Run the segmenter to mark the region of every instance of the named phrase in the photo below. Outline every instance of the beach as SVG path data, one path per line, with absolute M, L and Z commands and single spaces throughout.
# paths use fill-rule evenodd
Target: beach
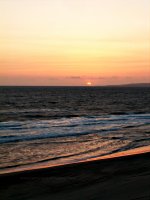
M 136 151 L 139 153 L 117 155 L 108 158 L 93 160 L 85 162 L 78 163 L 59 166 L 47 168 L 17 172 L 5 174 L 1 174 L 0 178 L 2 185 L 0 193 L 1 197 L 0 198 L 2 200 L 12 199 L 19 200 L 27 199 L 25 200 L 50 200 L 48 199 L 57 200 L 63 199 L 68 200 L 79 200 L 83 199 L 92 200 L 99 200 L 97 199 L 106 200 L 150 200 L 150 152 L 146 151 Z

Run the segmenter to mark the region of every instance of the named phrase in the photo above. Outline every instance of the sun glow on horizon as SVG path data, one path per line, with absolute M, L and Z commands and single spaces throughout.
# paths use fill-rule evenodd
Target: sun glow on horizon
M 90 82 L 85 83 L 89 86 L 91 86 L 93 84 Z

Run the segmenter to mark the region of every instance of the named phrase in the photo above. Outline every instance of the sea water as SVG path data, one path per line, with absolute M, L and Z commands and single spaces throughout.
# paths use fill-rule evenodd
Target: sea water
M 28 168 L 32 165 L 36 166 L 48 163 L 49 166 L 83 161 L 92 158 L 98 158 L 102 156 L 150 145 L 150 88 L 136 87 L 64 87 L 0 87 L 0 172 L 10 171 L 15 169 Z

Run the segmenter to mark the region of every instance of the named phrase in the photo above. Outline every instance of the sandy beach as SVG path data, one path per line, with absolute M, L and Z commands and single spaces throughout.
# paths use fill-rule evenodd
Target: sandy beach
M 18 172 L 0 175 L 0 179 L 2 184 L 0 192 L 0 200 L 6 200 L 10 199 L 19 200 L 59 200 L 63 199 L 68 200 L 84 200 L 82 199 L 91 200 L 150 200 L 150 152 L 143 152 L 139 154 L 116 156 L 99 160 L 95 160 L 76 164 L 71 164 L 67 165 L 41 169 Z

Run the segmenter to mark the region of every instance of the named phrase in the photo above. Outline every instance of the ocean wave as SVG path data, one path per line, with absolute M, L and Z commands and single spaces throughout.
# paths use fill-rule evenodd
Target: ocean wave
M 0 122 L 0 143 L 18 142 L 25 141 L 41 139 L 49 138 L 66 137 L 77 136 L 91 134 L 103 134 L 107 132 L 115 132 L 120 131 L 125 129 L 134 128 L 142 126 L 150 125 L 150 114 L 131 114 L 129 115 L 115 115 L 99 116 L 77 117 L 73 117 L 68 119 L 64 118 L 55 120 L 42 120 L 36 121 L 32 120 L 23 122 L 19 121 Z

